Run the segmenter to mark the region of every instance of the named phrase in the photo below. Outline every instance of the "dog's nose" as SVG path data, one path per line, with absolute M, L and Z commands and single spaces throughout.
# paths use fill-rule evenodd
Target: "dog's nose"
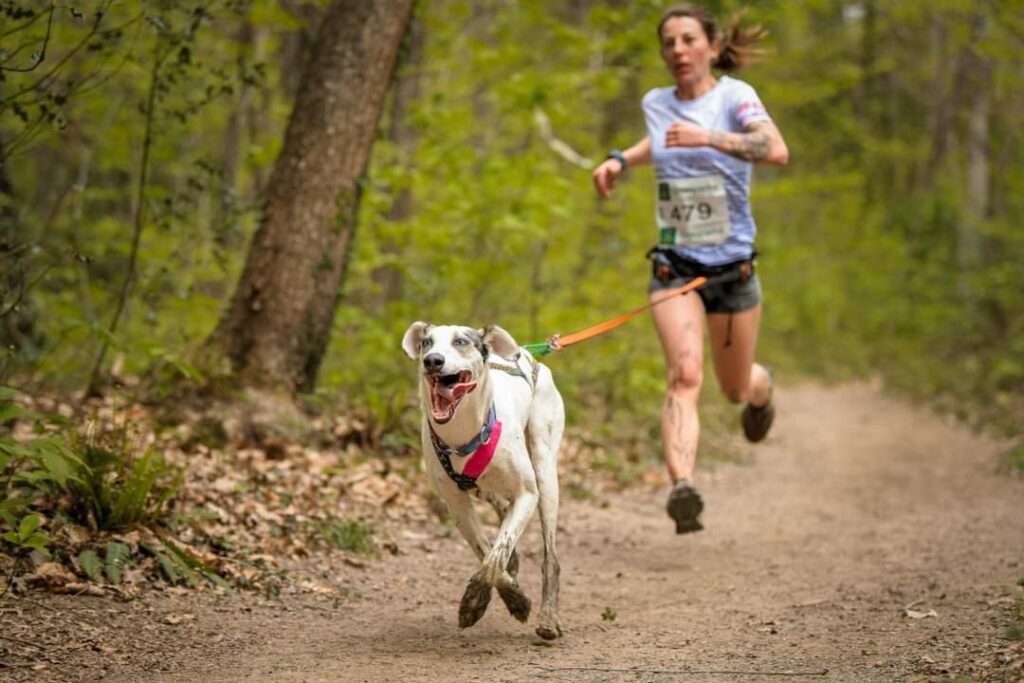
M 423 362 L 424 367 L 428 372 L 432 372 L 434 373 L 439 372 L 444 365 L 445 359 L 443 355 L 439 353 L 431 353 L 424 357 Z

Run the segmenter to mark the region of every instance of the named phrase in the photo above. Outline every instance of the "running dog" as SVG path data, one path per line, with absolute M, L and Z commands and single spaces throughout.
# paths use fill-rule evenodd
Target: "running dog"
M 408 328 L 401 344 L 407 356 L 419 362 L 419 395 L 423 416 L 421 432 L 424 461 L 430 481 L 449 509 L 461 534 L 480 560 L 480 566 L 470 579 L 459 606 L 459 628 L 472 627 L 485 613 L 494 587 L 515 619 L 526 623 L 532 605 L 516 581 L 519 565 L 515 546 L 539 504 L 544 550 L 542 569 L 542 601 L 536 634 L 549 641 L 563 635 L 558 613 L 559 571 L 555 540 L 559 499 L 557 457 L 565 422 L 564 404 L 548 368 L 539 363 L 502 328 L 492 325 L 479 330 L 462 326 L 437 326 L 417 321 Z M 493 506 L 502 523 L 492 544 L 472 504 L 471 493 Z

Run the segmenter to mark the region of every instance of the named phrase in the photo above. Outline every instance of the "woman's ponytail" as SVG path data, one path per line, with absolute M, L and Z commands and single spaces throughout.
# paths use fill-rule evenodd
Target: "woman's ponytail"
M 768 30 L 758 24 L 747 26 L 742 25 L 743 12 L 737 12 L 733 16 L 719 39 L 720 54 L 713 66 L 725 72 L 731 72 L 744 68 L 757 61 L 764 56 L 766 50 L 758 45 L 768 36 Z

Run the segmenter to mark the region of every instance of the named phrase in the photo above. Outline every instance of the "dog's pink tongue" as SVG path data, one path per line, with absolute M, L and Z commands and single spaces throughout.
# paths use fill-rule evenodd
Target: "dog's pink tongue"
M 452 386 L 452 397 L 455 401 L 465 394 L 474 390 L 477 384 L 476 382 L 468 382 L 464 383 L 459 383 Z

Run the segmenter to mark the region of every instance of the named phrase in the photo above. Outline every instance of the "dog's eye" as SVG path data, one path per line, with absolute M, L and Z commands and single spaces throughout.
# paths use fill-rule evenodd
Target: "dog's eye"
M 462 347 L 467 345 L 469 343 L 464 339 L 460 338 L 456 338 L 453 342 L 453 346 L 458 347 Z
M 421 348 L 425 350 L 430 348 L 432 346 L 433 342 L 431 338 L 424 338 L 421 343 Z

